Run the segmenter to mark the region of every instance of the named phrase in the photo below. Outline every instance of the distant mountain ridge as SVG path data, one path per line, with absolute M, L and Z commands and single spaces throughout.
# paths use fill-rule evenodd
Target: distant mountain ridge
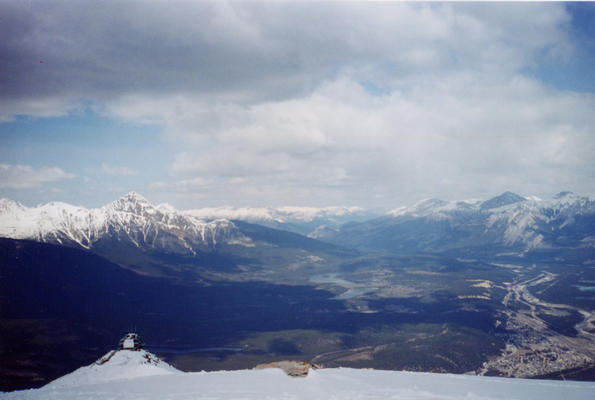
M 218 218 L 233 219 L 251 221 L 263 221 L 290 222 L 294 221 L 311 222 L 317 219 L 328 219 L 345 217 L 348 218 L 362 214 L 366 211 L 360 207 L 343 207 L 339 206 L 323 207 L 296 207 L 289 206 L 276 208 L 270 207 L 221 207 L 192 209 L 184 212 L 187 214 L 204 219 L 214 219 Z
M 318 231 L 312 236 L 332 243 L 368 250 L 396 252 L 433 252 L 467 248 L 499 252 L 509 250 L 521 253 L 537 249 L 564 247 L 593 247 L 595 242 L 595 199 L 570 192 L 562 192 L 547 201 L 532 197 L 527 198 L 511 192 L 507 192 L 486 201 L 445 201 L 437 199 L 423 200 L 410 207 L 403 207 L 391 210 L 384 216 L 361 223 L 346 224 L 339 229 Z
M 544 248 L 593 246 L 595 242 L 595 200 L 588 196 L 582 196 L 569 192 L 562 192 L 548 200 L 521 196 L 510 191 L 485 201 L 446 201 L 438 199 L 426 199 L 408 207 L 396 208 L 377 218 L 367 219 L 365 210 L 355 207 L 304 208 L 300 207 L 264 208 L 213 208 L 179 211 L 167 204 L 154 206 L 137 193 L 132 192 L 101 208 L 89 209 L 56 202 L 29 208 L 9 199 L 0 199 L 0 236 L 16 239 L 28 239 L 41 242 L 79 246 L 88 250 L 108 243 L 185 255 L 212 251 L 222 244 L 253 246 L 253 239 L 237 226 L 239 220 L 293 232 L 341 246 L 366 250 L 397 252 L 426 252 L 445 251 L 461 248 L 489 248 L 495 251 L 511 250 L 521 252 Z M 242 225 L 251 232 L 255 229 Z
M 259 224 L 271 228 L 307 235 L 322 225 L 339 226 L 344 222 L 366 220 L 372 215 L 357 207 L 323 207 L 237 208 L 229 207 L 193 209 L 181 211 L 166 203 L 155 206 L 137 193 L 131 192 L 101 208 L 89 209 L 60 202 L 53 202 L 33 207 L 26 207 L 11 199 L 0 199 L 0 237 L 34 240 L 40 242 L 69 245 L 90 250 L 102 246 L 106 243 L 116 241 L 118 246 L 128 246 L 187 255 L 214 250 L 218 245 L 225 244 L 252 246 L 251 239 L 242 233 L 232 220 Z
M 250 240 L 242 234 L 231 221 L 219 219 L 207 222 L 172 209 L 157 208 L 137 193 L 132 192 L 103 207 L 92 210 L 59 202 L 54 202 L 36 207 L 28 208 L 12 200 L 0 199 L 0 236 L 16 239 L 27 239 L 43 242 L 79 246 L 89 250 L 104 240 L 114 240 L 134 247 L 151 248 L 179 254 L 193 254 L 197 251 L 206 251 L 215 247 L 218 243 L 229 242 L 249 244 Z
M 517 194 L 510 192 L 506 192 L 504 193 L 481 203 L 480 208 L 482 210 L 487 210 L 501 207 L 520 202 L 528 200 L 528 199 Z
M 194 279 L 199 275 L 203 277 L 236 272 L 243 270 L 257 270 L 264 266 L 277 265 L 283 259 L 283 266 L 318 263 L 318 258 L 350 256 L 357 252 L 310 238 L 289 229 L 277 229 L 239 220 L 217 219 L 202 219 L 168 205 L 154 206 L 139 194 L 132 192 L 103 207 L 92 209 L 56 202 L 28 208 L 12 200 L 0 199 L 0 237 L 33 241 L 85 249 L 102 256 L 114 263 L 142 274 L 157 276 L 169 276 L 175 279 Z M 276 267 L 278 274 L 282 270 Z
M 209 220 L 220 218 L 232 220 L 239 220 L 310 236 L 315 230 L 325 227 L 336 228 L 347 222 L 363 222 L 379 215 L 372 213 L 360 207 L 331 206 L 327 207 L 308 207 L 286 206 L 284 207 L 223 207 L 191 209 L 183 212 L 189 215 L 202 219 Z

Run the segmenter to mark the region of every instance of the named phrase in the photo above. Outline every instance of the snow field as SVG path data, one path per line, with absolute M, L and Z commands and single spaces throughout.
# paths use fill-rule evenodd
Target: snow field
M 41 389 L 0 394 L 0 399 L 71 400 L 79 399 L 98 400 L 114 399 L 131 400 L 184 400 L 188 399 L 255 400 L 275 399 L 284 400 L 312 399 L 331 400 L 392 400 L 410 400 L 433 399 L 453 400 L 530 399 L 540 400 L 557 399 L 571 400 L 576 399 L 592 399 L 595 392 L 595 383 L 496 378 L 456 375 L 350 369 L 348 368 L 314 370 L 305 378 L 291 378 L 279 369 L 207 372 L 189 373 L 165 371 L 161 375 L 141 376 L 131 371 L 132 376 L 121 376 L 113 380 L 94 383 L 90 380 L 79 385 L 63 386 L 51 384 Z

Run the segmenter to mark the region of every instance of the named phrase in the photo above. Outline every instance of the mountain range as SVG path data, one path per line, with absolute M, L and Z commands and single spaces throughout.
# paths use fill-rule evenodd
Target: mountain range
M 466 253 L 491 253 L 512 252 L 522 254 L 531 251 L 559 249 L 559 248 L 592 249 L 595 245 L 595 200 L 587 196 L 582 196 L 569 192 L 562 192 L 547 201 L 533 197 L 528 198 L 507 192 L 486 201 L 445 201 L 437 199 L 426 199 L 411 206 L 394 209 L 383 216 L 365 222 L 344 224 L 341 228 L 320 230 L 310 236 L 340 245 L 366 250 L 395 252 L 399 253 L 456 251 Z
M 107 242 L 119 245 L 186 255 L 215 251 L 221 244 L 249 247 L 254 246 L 253 239 L 239 228 L 237 221 L 305 234 L 311 238 L 321 240 L 341 246 L 368 251 L 411 252 L 432 252 L 449 251 L 463 248 L 484 251 L 513 251 L 521 253 L 533 250 L 560 248 L 590 248 L 595 246 L 595 199 L 563 191 L 548 201 L 507 192 L 485 201 L 447 201 L 436 199 L 423 200 L 411 206 L 396 208 L 379 217 L 366 219 L 371 214 L 358 207 L 302 208 L 298 207 L 268 208 L 211 208 L 180 211 L 167 204 L 154 206 L 137 193 L 132 192 L 97 210 L 56 202 L 30 208 L 8 199 L 0 199 L 0 236 L 81 247 L 87 249 L 98 249 Z
M 103 207 L 92 209 L 56 202 L 28 208 L 12 200 L 0 199 L 0 237 L 30 240 L 38 242 L 67 246 L 91 251 L 123 267 L 142 274 L 162 277 L 167 276 L 183 280 L 208 278 L 227 279 L 241 271 L 275 270 L 283 276 L 286 269 L 278 264 L 289 267 L 296 264 L 311 264 L 319 260 L 354 255 L 354 251 L 307 237 L 290 231 L 274 229 L 261 225 L 238 220 L 199 218 L 191 212 L 179 211 L 168 205 L 154 206 L 139 194 L 132 192 Z
M 190 209 L 184 213 L 206 220 L 224 219 L 233 220 L 240 220 L 278 229 L 286 230 L 305 235 L 309 234 L 320 226 L 324 226 L 336 228 L 347 222 L 361 222 L 377 217 L 378 213 L 368 211 L 360 207 L 335 206 L 318 208 L 314 207 L 306 207 L 287 206 L 278 208 L 268 207 L 225 207 Z
M 0 236 L 18 239 L 28 239 L 42 242 L 75 246 L 90 249 L 98 246 L 102 241 L 113 240 L 141 248 L 163 250 L 179 254 L 194 254 L 198 251 L 207 251 L 216 247 L 217 243 L 228 242 L 249 244 L 249 240 L 239 232 L 236 226 L 228 220 L 204 221 L 172 209 L 155 207 L 140 195 L 132 192 L 99 209 L 88 209 L 58 202 L 50 203 L 32 208 L 25 207 L 15 201 L 4 199 L 0 200 Z

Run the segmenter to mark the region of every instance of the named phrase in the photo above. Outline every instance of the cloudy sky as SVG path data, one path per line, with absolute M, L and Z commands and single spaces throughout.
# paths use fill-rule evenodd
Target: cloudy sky
M 546 197 L 563 190 L 595 194 L 595 3 L 468 3 L 214 2 L 18 1 L 0 0 L 0 193 L 29 205 L 59 200 L 92 207 L 102 205 L 134 189 L 154 203 L 167 201 L 180 208 L 215 206 L 354 205 L 377 209 L 395 208 L 429 196 L 450 199 L 487 198 L 507 190 Z

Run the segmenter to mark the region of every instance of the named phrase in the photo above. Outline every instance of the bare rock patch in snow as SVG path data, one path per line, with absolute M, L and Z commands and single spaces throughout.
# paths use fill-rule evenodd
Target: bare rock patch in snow
M 294 361 L 287 360 L 275 362 L 256 365 L 255 369 L 279 368 L 284 371 L 288 376 L 295 377 L 307 377 L 310 368 L 315 369 L 320 368 L 317 365 L 302 361 Z

